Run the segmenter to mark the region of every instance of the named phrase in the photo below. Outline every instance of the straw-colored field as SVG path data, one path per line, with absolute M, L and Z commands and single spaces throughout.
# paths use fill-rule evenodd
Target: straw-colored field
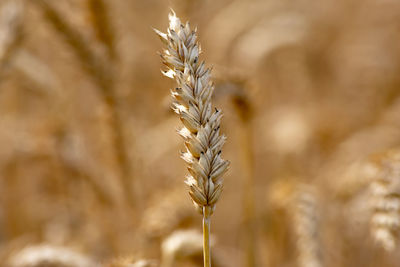
M 204 212 L 211 213 L 211 262 L 214 267 L 399 267 L 400 256 L 400 0 L 219 0 L 0 0 L 0 266 L 9 267 L 186 267 L 203 266 L 203 239 L 202 218 L 191 201 Z M 176 26 L 180 40 L 172 33 L 162 42 L 152 28 L 167 32 L 170 8 L 196 31 L 201 49 L 200 60 L 212 69 L 211 76 L 198 70 L 197 43 L 183 42 L 191 33 Z M 225 160 L 230 161 L 229 170 L 220 177 L 216 166 Z M 201 111 L 210 104 L 213 112 L 223 111 L 222 118 Z M 222 137 L 211 137 L 211 131 L 228 137 L 222 149 Z M 183 140 L 177 132 L 183 125 L 188 129 Z M 170 68 L 174 81 L 159 73 Z M 192 85 L 193 96 L 186 96 L 182 90 Z M 199 136 L 208 131 L 208 139 L 201 144 Z M 173 102 L 178 102 L 177 115 L 170 109 Z M 188 173 L 192 176 L 189 188 L 184 182 Z M 211 86 L 214 81 L 213 95 L 207 98 Z M 204 89 L 202 94 L 195 95 L 198 86 Z M 187 148 L 186 162 L 180 158 Z M 199 180 L 203 176 L 206 186 Z

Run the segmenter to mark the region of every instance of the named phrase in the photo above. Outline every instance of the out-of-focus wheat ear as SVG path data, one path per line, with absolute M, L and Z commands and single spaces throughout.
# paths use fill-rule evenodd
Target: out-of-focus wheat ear
M 153 260 L 138 260 L 131 264 L 126 266 L 127 267 L 156 267 L 158 266 L 157 261 Z
M 398 237 L 400 230 L 400 153 L 397 151 L 389 151 L 386 155 L 381 158 L 380 165 L 380 170 L 376 178 L 371 183 L 370 188 L 371 228 L 371 232 L 376 242 L 387 251 L 392 251 L 396 248 L 398 241 Z
M 167 191 L 163 190 L 160 192 L 155 192 L 155 197 L 151 199 L 149 205 L 144 212 L 139 229 L 141 231 L 148 237 L 153 238 L 162 238 L 169 234 L 179 226 L 184 221 L 192 221 L 197 215 L 189 201 L 182 201 L 182 196 L 184 193 L 183 187 L 180 186 L 175 188 L 169 188 Z
M 301 267 L 323 267 L 321 248 L 319 237 L 319 233 L 320 229 L 319 224 L 317 201 L 315 188 L 307 185 L 299 185 L 292 201 L 293 228 L 296 234 L 297 242 L 296 241 L 299 265 Z
M 152 260 L 142 259 L 132 256 L 133 257 L 123 257 L 111 260 L 112 261 L 102 266 L 104 267 L 155 267 L 159 266 L 157 261 L 156 260 Z
M 29 246 L 13 254 L 8 261 L 8 266 L 13 267 L 30 267 L 53 266 L 74 267 L 78 266 L 83 267 L 96 267 L 100 266 L 88 257 L 69 248 L 47 245 L 37 245 L 33 246 Z
M 220 133 L 220 123 L 223 113 L 218 109 L 213 109 L 211 101 L 214 90 L 214 85 L 210 78 L 210 69 L 206 68 L 204 63 L 199 60 L 200 46 L 197 40 L 196 30 L 192 30 L 188 22 L 183 24 L 172 9 L 169 18 L 169 27 L 166 33 L 155 31 L 166 47 L 161 55 L 162 62 L 167 69 L 164 73 L 169 77 L 175 79 L 178 86 L 171 91 L 174 101 L 173 109 L 179 116 L 184 127 L 180 132 L 184 134 L 186 150 L 181 157 L 186 161 L 189 173 L 187 177 L 186 182 L 189 187 L 189 193 L 196 208 L 203 214 L 204 266 L 209 267 L 211 264 L 209 238 L 210 230 L 210 218 L 223 189 L 223 174 L 228 170 L 229 162 L 222 158 L 222 148 L 226 137 Z
M 23 8 L 24 7 L 23 2 L 15 0 L 6 2 L 1 6 L 0 15 L 0 70 L 11 56 L 16 49 L 21 40 L 22 34 Z
M 202 255 L 203 247 L 202 245 L 203 237 L 201 233 L 196 230 L 177 230 L 165 239 L 162 243 L 161 250 L 162 254 L 161 267 L 169 267 L 176 266 L 179 260 L 186 259 L 195 258 Z
M 114 36 L 115 29 L 112 24 L 110 17 L 109 10 L 109 5 L 106 0 L 86 0 L 88 8 L 90 21 L 93 26 L 96 36 L 99 41 L 104 44 L 108 51 L 110 58 L 116 58 L 115 39 L 115 34 Z

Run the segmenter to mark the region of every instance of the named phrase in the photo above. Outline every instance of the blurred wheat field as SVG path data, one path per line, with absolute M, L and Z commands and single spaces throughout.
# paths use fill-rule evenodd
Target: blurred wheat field
M 165 31 L 170 8 L 197 29 L 207 65 L 212 66 L 215 89 L 213 103 L 223 110 L 222 130 L 228 137 L 223 156 L 231 162 L 230 169 L 225 176 L 224 191 L 212 219 L 212 265 L 216 267 L 294 266 L 303 267 L 335 267 L 340 266 L 399 267 L 400 193 L 400 2 L 395 0 L 330 0 L 324 1 L 288 0 L 200 0 L 139 1 L 132 0 L 0 0 L 0 266 L 135 266 L 202 266 L 201 217 L 193 207 L 184 181 L 186 168 L 179 156 L 184 147 L 176 131 L 180 123 L 170 108 L 170 91 L 176 84 L 160 75 L 162 46 L 152 27 Z

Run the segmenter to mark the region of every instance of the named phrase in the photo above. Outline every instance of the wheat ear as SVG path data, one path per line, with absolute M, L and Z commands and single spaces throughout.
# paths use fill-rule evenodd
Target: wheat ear
M 29 267 L 52 266 L 58 266 L 71 267 L 75 266 L 86 267 L 97 267 L 101 265 L 95 263 L 94 261 L 83 254 L 78 252 L 74 251 L 67 247 L 62 247 L 43 244 L 41 245 L 35 245 L 26 247 L 12 255 L 11 256 L 6 266 L 19 267 Z
M 304 267 L 321 267 L 323 266 L 321 254 L 321 245 L 319 239 L 319 232 L 318 207 L 316 193 L 314 188 L 306 185 L 300 185 L 297 192 L 294 197 L 293 202 L 293 212 L 292 210 L 294 228 L 297 238 L 297 245 L 299 266 Z
M 200 47 L 197 41 L 196 30 L 191 29 L 189 23 L 183 24 L 172 10 L 169 16 L 169 27 L 166 34 L 155 30 L 163 42 L 167 47 L 161 55 L 164 64 L 168 70 L 163 74 L 176 80 L 178 87 L 172 90 L 172 95 L 174 99 L 173 108 L 180 118 L 184 126 L 179 132 L 185 141 L 186 152 L 182 153 L 182 157 L 188 165 L 189 174 L 187 176 L 186 182 L 189 187 L 189 192 L 194 204 L 203 215 L 203 240 L 204 266 L 211 266 L 209 238 L 210 232 L 210 219 L 223 188 L 222 176 L 226 171 L 229 165 L 228 161 L 222 159 L 221 155 L 222 147 L 226 139 L 225 135 L 220 135 L 220 122 L 222 115 L 221 111 L 217 109 L 213 111 L 211 102 L 214 86 L 210 79 L 210 69 L 205 67 L 205 62 L 199 62 Z
M 398 236 L 400 229 L 400 153 L 390 153 L 385 158 L 381 159 L 381 171 L 377 177 L 372 182 L 370 186 L 371 194 L 370 206 L 371 210 L 371 231 L 374 238 L 378 244 L 388 251 L 392 251 L 396 248 Z

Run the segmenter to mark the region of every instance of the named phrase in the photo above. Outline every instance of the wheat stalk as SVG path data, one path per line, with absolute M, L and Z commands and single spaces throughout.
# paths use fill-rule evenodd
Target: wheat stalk
M 196 31 L 191 29 L 189 23 L 183 24 L 173 11 L 169 14 L 169 27 L 166 34 L 155 30 L 163 42 L 167 47 L 161 56 L 164 65 L 169 69 L 163 73 L 168 77 L 175 79 L 179 87 L 172 90 L 172 94 L 174 98 L 173 109 L 179 116 L 184 126 L 179 132 L 185 141 L 186 152 L 182 153 L 182 157 L 188 165 L 189 172 L 186 181 L 189 187 L 189 192 L 194 204 L 203 215 L 203 244 L 204 266 L 211 267 L 210 250 L 210 219 L 223 188 L 223 181 L 222 176 L 226 171 L 229 165 L 228 161 L 222 159 L 221 155 L 222 147 L 226 139 L 225 135 L 220 135 L 220 122 L 222 115 L 221 111 L 217 109 L 213 111 L 211 102 L 214 86 L 210 79 L 210 69 L 205 67 L 205 63 L 199 61 L 200 47 L 197 41 Z

